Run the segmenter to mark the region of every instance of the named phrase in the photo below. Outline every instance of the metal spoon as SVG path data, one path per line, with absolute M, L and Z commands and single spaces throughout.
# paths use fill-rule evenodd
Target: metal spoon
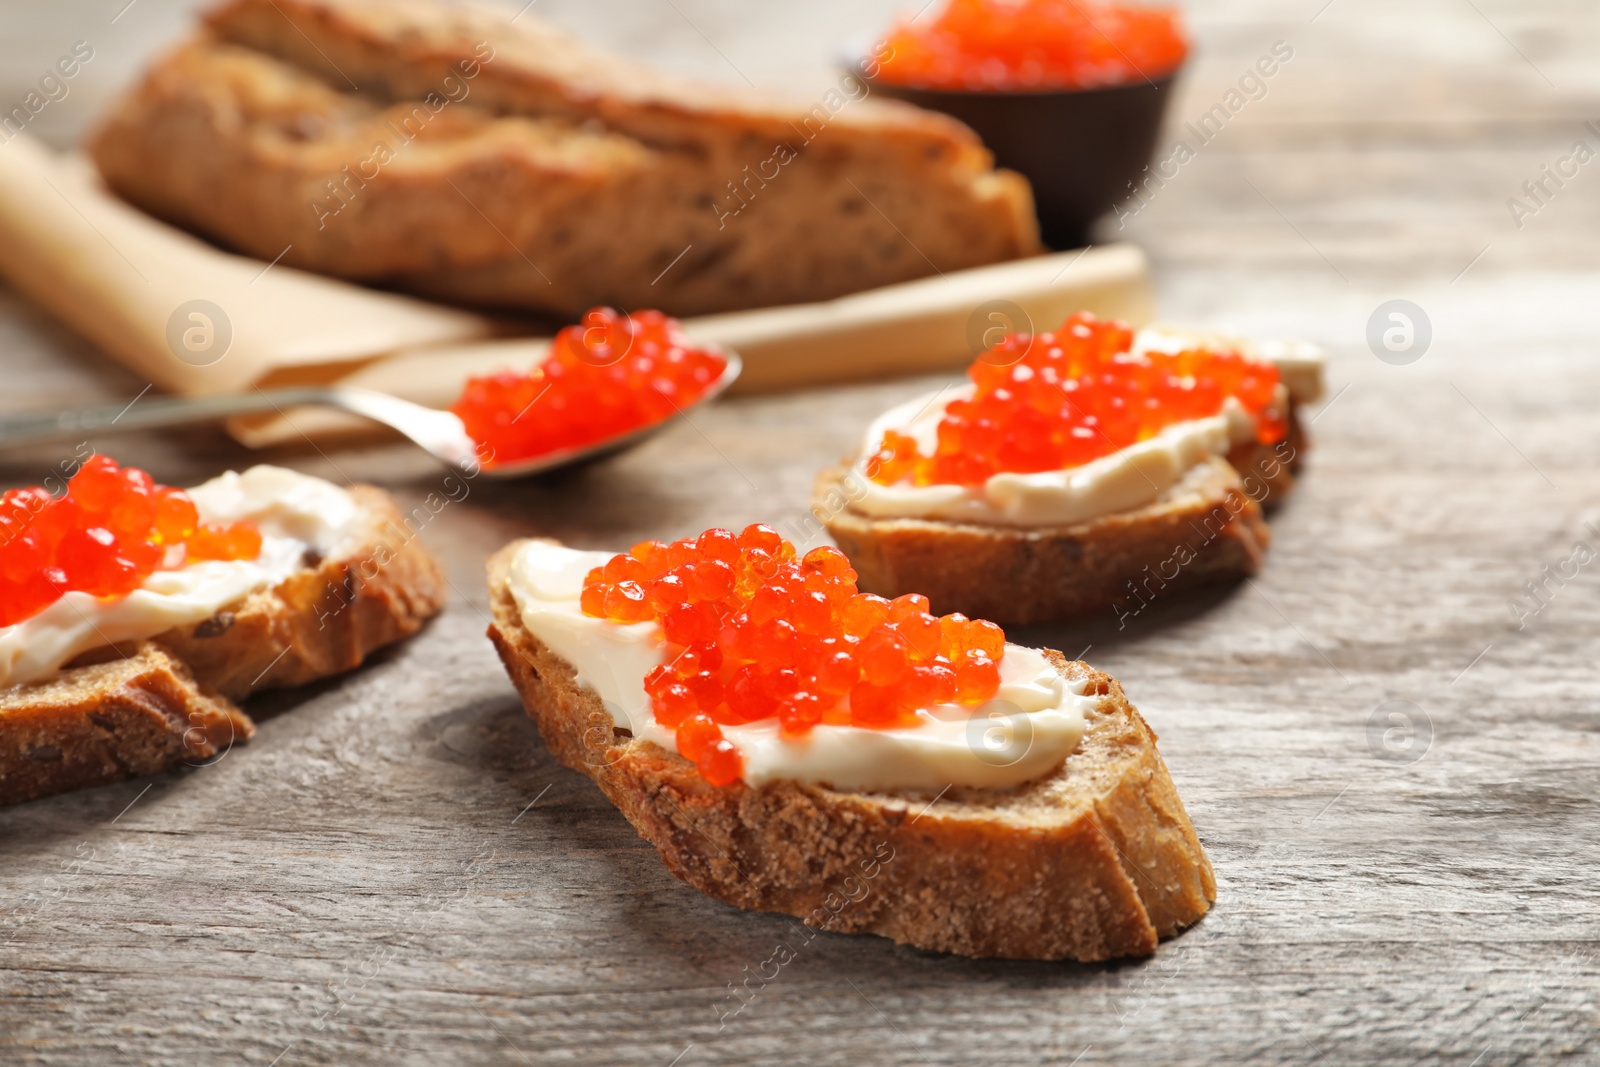
M 184 425 L 247 414 L 277 412 L 296 406 L 327 406 L 376 421 L 398 431 L 447 466 L 470 474 L 507 479 L 532 475 L 622 451 L 666 427 L 677 415 L 601 441 L 518 460 L 482 465 L 476 443 L 468 436 L 460 419 L 451 412 L 434 409 L 373 390 L 332 386 L 281 389 L 197 397 L 160 397 L 132 405 L 114 405 L 53 413 L 0 414 L 0 448 L 19 444 Z M 743 366 L 736 354 L 724 351 L 726 365 L 723 373 L 694 404 L 712 401 L 738 378 Z

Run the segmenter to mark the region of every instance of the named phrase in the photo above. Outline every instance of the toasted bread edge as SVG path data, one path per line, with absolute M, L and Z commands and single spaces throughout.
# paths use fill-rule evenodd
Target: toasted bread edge
M 350 549 L 323 560 L 204 622 L 172 629 L 153 639 L 173 651 L 202 681 L 235 700 L 258 690 L 297 685 L 355 668 L 373 651 L 413 634 L 444 606 L 444 575 L 388 492 L 359 484 L 348 489 L 361 508 L 363 528 Z
M 0 696 L 0 804 L 10 804 L 62 792 L 170 770 L 185 764 L 200 766 L 222 756 L 234 743 L 248 740 L 255 730 L 252 721 L 225 697 L 198 682 L 185 664 L 154 642 L 140 642 L 126 657 L 77 667 L 48 682 L 8 691 Z
M 1259 570 L 1270 536 L 1260 505 L 1248 495 L 1238 474 L 1226 461 L 1216 457 L 1190 474 L 1179 490 L 1143 507 L 1064 527 L 1014 528 L 911 518 L 875 519 L 852 510 L 847 464 L 823 471 L 817 479 L 811 508 L 857 571 L 862 590 L 892 597 L 915 591 L 927 595 L 936 613 L 958 612 L 1008 625 L 1074 620 L 1101 611 L 1125 621 L 1158 596 L 1253 575 Z

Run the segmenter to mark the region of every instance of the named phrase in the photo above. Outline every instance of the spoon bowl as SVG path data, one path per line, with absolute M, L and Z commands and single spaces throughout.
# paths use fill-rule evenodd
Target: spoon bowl
M 622 452 L 639 444 L 679 419 L 687 419 L 688 411 L 717 398 L 730 387 L 742 372 L 742 362 L 735 352 L 721 350 L 726 363 L 723 373 L 687 408 L 680 408 L 677 414 L 597 442 L 503 463 L 484 463 L 481 468 L 483 477 L 494 479 L 512 479 L 540 474 L 559 468 L 597 460 Z
M 276 412 L 299 406 L 329 407 L 372 420 L 396 430 L 446 466 L 469 475 L 500 479 L 527 477 L 612 455 L 637 445 L 698 406 L 718 398 L 739 376 L 743 365 L 736 353 L 723 351 L 726 362 L 722 375 L 692 404 L 669 417 L 599 441 L 503 463 L 481 462 L 479 445 L 467 433 L 459 416 L 373 390 L 339 386 L 291 388 L 197 397 L 163 397 L 131 405 L 119 404 L 49 413 L 0 414 L 0 447 L 102 434 L 171 427 L 223 419 L 237 415 Z

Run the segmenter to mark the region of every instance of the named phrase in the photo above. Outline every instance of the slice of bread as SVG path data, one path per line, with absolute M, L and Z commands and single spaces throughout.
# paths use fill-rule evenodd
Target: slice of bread
M 1028 183 L 1017 174 L 998 170 L 973 132 L 951 119 L 894 102 L 870 100 L 859 78 L 805 100 L 676 78 L 589 48 L 523 15 L 425 0 L 233 0 L 210 13 L 200 35 L 156 63 L 95 134 L 89 149 L 110 187 L 155 214 L 256 256 L 348 278 L 382 282 L 471 302 L 534 308 L 571 316 L 595 304 L 658 308 L 679 315 L 815 300 L 1039 252 Z
M 205 761 L 253 734 L 253 723 L 233 702 L 261 689 L 295 685 L 352 669 L 374 650 L 414 633 L 444 605 L 443 572 L 410 530 L 392 496 L 368 485 L 349 489 L 359 506 L 359 528 L 335 557 L 306 559 L 304 567 L 273 588 L 256 592 L 197 624 L 171 629 L 148 640 L 96 649 L 79 657 L 51 679 L 0 689 L 0 803 L 10 803 Z
M 1271 538 L 1258 501 L 1248 494 L 1239 474 L 1222 458 L 1214 458 L 1191 469 L 1184 477 L 1148 505 L 1064 527 L 1014 528 L 911 518 L 876 519 L 850 510 L 852 469 L 847 465 L 823 471 L 813 493 L 813 510 L 857 572 L 860 589 L 891 598 L 912 591 L 929 596 L 934 613 L 958 612 L 1011 625 L 1068 620 L 1102 612 L 1122 620 L 1157 596 L 1256 574 Z
M 1013 789 L 950 788 L 938 795 L 865 794 L 785 781 L 757 787 L 711 787 L 684 758 L 618 729 L 595 691 L 579 683 L 571 666 L 527 632 L 506 582 L 518 541 L 490 558 L 488 578 L 493 620 L 488 633 L 551 753 L 565 765 L 590 777 L 661 856 L 672 874 L 706 893 L 738 907 L 791 914 L 813 928 L 881 935 L 913 946 L 977 957 L 1096 960 L 1153 954 L 1158 941 L 1199 920 L 1216 895 L 1212 870 L 1146 725 L 1115 680 L 1085 664 L 1047 653 L 1063 676 L 1085 679 L 1099 699 L 1080 745 L 1055 773 Z
M 253 722 L 229 700 L 198 682 L 186 664 L 156 643 L 140 642 L 125 656 L 74 667 L 46 682 L 0 690 L 0 804 L 10 804 L 60 792 L 162 772 L 185 764 L 200 765 L 254 734 Z
M 235 700 L 261 689 L 297 685 L 355 668 L 373 651 L 412 634 L 443 607 L 446 583 L 438 564 L 413 535 L 392 496 L 372 486 L 354 486 L 347 490 L 358 503 L 360 531 L 351 537 L 352 548 L 327 559 L 308 559 L 306 567 L 271 589 L 260 591 L 199 624 L 172 629 L 153 639 L 186 662 L 201 681 Z

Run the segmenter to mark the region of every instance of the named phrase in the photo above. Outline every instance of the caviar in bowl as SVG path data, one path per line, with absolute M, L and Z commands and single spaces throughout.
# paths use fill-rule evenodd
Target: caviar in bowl
M 1189 49 L 1174 9 L 1080 0 L 948 0 L 941 8 L 902 17 L 865 57 L 851 63 L 874 92 L 955 117 L 973 129 L 1003 166 L 1022 173 L 1031 182 L 1043 240 L 1055 249 L 1086 245 L 1091 224 L 1130 194 L 1152 158 L 1171 88 Z

